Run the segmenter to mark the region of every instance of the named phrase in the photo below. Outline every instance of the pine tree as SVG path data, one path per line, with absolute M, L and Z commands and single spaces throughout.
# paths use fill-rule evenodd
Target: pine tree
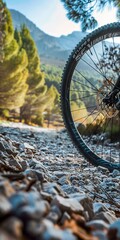
M 14 32 L 14 37 L 16 40 L 19 46 L 19 47 L 21 51 L 22 45 L 22 41 L 20 33 L 16 28 Z
M 3 34 L 4 32 L 4 37 L 2 43 L 2 45 L 4 56 L 0 65 L 0 111 L 6 109 L 10 110 L 15 109 L 22 106 L 23 105 L 25 96 L 28 86 L 26 82 L 28 75 L 27 65 L 28 63 L 27 55 L 24 49 L 20 50 L 19 46 L 17 42 L 14 38 L 14 30 L 13 28 L 11 16 L 9 11 L 6 7 L 4 3 L 0 0 L 0 10 L 4 5 L 4 12 L 5 20 L 3 24 L 1 26 L 1 21 L 0 23 Z
M 83 31 L 86 31 L 87 29 L 91 29 L 96 27 L 97 25 L 97 21 L 94 17 L 93 15 L 95 10 L 101 11 L 102 10 L 107 6 L 111 6 L 111 8 L 116 7 L 117 7 L 117 17 L 120 18 L 120 0 L 62 0 L 60 1 L 64 3 L 64 6 L 67 11 L 67 17 L 77 23 L 80 22 L 81 22 L 81 26 Z
M 21 118 L 24 118 L 26 123 L 37 117 L 42 115 L 43 112 L 46 107 L 47 101 L 47 96 L 46 98 L 47 91 L 47 87 L 45 84 L 44 75 L 41 71 L 40 66 L 40 60 L 36 46 L 31 36 L 29 30 L 25 27 L 27 26 L 23 25 L 20 32 L 22 41 L 22 47 L 26 50 L 28 58 L 28 67 L 29 75 L 27 81 L 28 86 L 29 86 L 25 100 L 25 102 L 23 106 L 21 108 Z
M 3 44 L 5 33 L 3 31 L 3 26 L 4 24 L 6 19 L 4 18 L 6 18 L 5 13 L 5 5 L 1 0 L 0 2 L 0 62 L 3 62 L 4 55 L 3 48 Z
M 48 122 L 47 126 L 49 127 L 50 121 L 51 117 L 53 122 L 55 118 L 55 116 L 53 115 L 59 114 L 59 105 L 58 107 L 59 103 L 59 94 L 56 88 L 54 88 L 56 87 L 52 85 L 49 89 L 47 93 L 47 100 L 48 98 L 47 102 L 46 111 L 46 116 L 45 116 L 48 121 Z

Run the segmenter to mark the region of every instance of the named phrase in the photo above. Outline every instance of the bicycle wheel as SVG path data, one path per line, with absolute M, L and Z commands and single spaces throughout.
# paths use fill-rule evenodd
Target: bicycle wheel
M 87 35 L 75 48 L 69 58 L 64 70 L 61 86 L 61 106 L 64 123 L 73 142 L 77 148 L 85 157 L 90 163 L 96 166 L 102 166 L 108 168 L 111 172 L 114 168 L 120 170 L 120 103 L 120 43 L 120 23 L 112 23 L 98 29 Z

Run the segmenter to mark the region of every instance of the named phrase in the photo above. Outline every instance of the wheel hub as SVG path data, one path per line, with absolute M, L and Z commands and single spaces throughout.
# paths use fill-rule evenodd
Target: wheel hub
M 120 93 L 118 88 L 116 89 L 114 88 L 113 90 L 113 84 L 111 78 L 109 81 L 108 79 L 104 81 L 102 87 L 99 88 L 97 95 L 97 105 L 98 109 L 102 114 L 108 118 L 112 118 L 116 116 L 119 112 L 120 108 Z

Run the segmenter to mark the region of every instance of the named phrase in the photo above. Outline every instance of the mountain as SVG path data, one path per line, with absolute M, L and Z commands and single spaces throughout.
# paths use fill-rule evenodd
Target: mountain
M 23 23 L 24 24 L 28 27 L 33 38 L 36 43 L 40 56 L 42 63 L 52 63 L 56 65 L 63 65 L 67 59 L 69 55 L 72 50 L 76 45 L 85 35 L 86 34 L 78 31 L 76 31 L 66 36 L 64 35 L 57 37 L 51 36 L 47 34 L 42 31 L 31 21 L 18 11 L 11 9 L 10 11 L 12 16 L 13 22 L 15 28 L 20 29 L 20 27 Z

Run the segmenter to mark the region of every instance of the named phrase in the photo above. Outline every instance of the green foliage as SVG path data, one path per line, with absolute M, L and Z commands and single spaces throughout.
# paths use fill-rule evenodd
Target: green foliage
M 5 4 L 0 0 L 0 62 L 3 62 L 4 55 L 3 48 L 4 37 L 5 37 L 4 27 L 6 19 L 5 8 Z
M 87 122 L 85 120 L 88 114 L 86 107 L 84 103 L 84 102 L 81 101 L 79 104 L 79 106 L 74 100 L 71 104 L 71 110 L 72 116 L 75 122 L 79 124 L 80 123 L 82 123 L 84 121 L 85 124 Z
M 89 123 L 84 124 L 80 123 L 78 124 L 77 128 L 81 135 L 87 136 L 98 135 L 106 134 L 106 135 L 111 142 L 114 142 L 119 141 L 120 137 L 120 133 L 119 128 L 120 128 L 119 123 L 119 114 L 118 117 L 117 115 L 115 119 L 111 120 L 110 119 L 106 117 L 101 114 L 96 120 L 97 121 L 92 121 L 92 118 Z
M 72 91 L 70 91 L 71 93 L 71 108 L 73 112 L 72 114 L 74 119 L 78 119 L 78 123 L 80 118 L 82 123 L 82 120 L 83 122 L 82 116 L 87 116 L 89 109 L 90 111 L 89 106 L 94 105 L 92 106 L 96 105 L 96 99 L 94 94 L 93 96 L 92 89 L 90 88 L 88 88 L 87 89 L 85 77 L 86 78 L 91 82 L 96 85 L 96 82 L 98 78 L 90 72 L 86 71 L 82 71 L 82 75 L 81 75 L 76 71 L 73 76 L 74 81 L 71 86 Z M 46 65 L 42 65 L 42 69 L 45 73 L 45 80 L 47 85 L 50 86 L 53 84 L 56 88 L 59 91 L 62 74 L 62 69 L 59 68 L 55 66 Z M 88 124 L 91 120 L 91 119 L 89 116 L 88 120 Z M 86 96 L 91 96 L 90 98 L 86 98 Z M 57 106 L 59 105 L 59 101 L 56 105 Z M 80 83 L 81 81 L 82 85 Z M 56 108 L 59 109 L 59 107 Z M 78 111 L 75 110 L 79 109 L 78 110 Z M 83 75 L 84 77 L 81 76 Z
M 19 109 L 20 107 L 20 120 L 25 119 L 23 120 L 27 123 L 33 122 L 43 126 L 44 114 L 45 111 L 51 114 L 53 110 L 56 111 L 58 104 L 58 92 L 51 82 L 48 87 L 45 83 L 45 79 L 43 71 L 41 71 L 40 66 L 40 60 L 36 46 L 31 36 L 29 31 L 24 24 L 19 32 L 16 28 L 15 32 L 14 30 L 10 13 L 3 2 L 0 0 L 0 12 L 4 13 L 5 17 L 5 21 L 0 22 L 0 31 L 2 31 L 2 39 L 0 39 L 0 47 L 4 53 L 4 59 L 0 65 L 0 115 L 4 117 L 9 117 L 9 110 L 10 112 L 10 118 L 15 111 L 18 117 Z M 2 7 L 4 7 L 4 12 L 2 8 Z M 1 60 L 1 54 L 0 56 L 0 62 Z M 3 54 L 2 57 L 3 60 Z
M 26 122 L 29 121 L 31 121 L 32 117 L 33 116 L 37 113 L 35 112 L 43 112 L 41 111 L 39 102 L 40 103 L 44 104 L 43 99 L 44 96 L 47 90 L 47 88 L 45 85 L 44 78 L 44 74 L 41 72 L 40 67 L 40 61 L 36 46 L 31 36 L 29 31 L 24 24 L 21 28 L 20 35 L 19 35 L 16 30 L 16 39 L 24 50 L 26 51 L 28 59 L 28 72 L 29 72 L 27 80 L 28 88 L 28 90 L 26 96 L 24 105 L 21 108 L 21 118 L 24 118 Z
M 0 115 L 2 118 L 6 118 L 6 120 L 9 116 L 9 110 L 7 109 L 0 109 Z
M 61 79 L 63 70 L 61 68 L 54 66 L 50 65 L 46 64 L 48 65 L 43 64 L 41 67 L 42 71 L 44 71 L 45 75 L 45 81 L 48 87 L 51 87 L 52 85 L 59 91 Z
M 21 37 L 20 32 L 17 31 L 19 30 L 15 29 L 14 34 L 14 36 L 19 46 L 20 49 L 22 46 L 22 41 Z
M 14 31 L 12 23 L 12 21 L 9 10 L 5 8 L 4 12 L 5 12 L 6 17 L 3 26 L 2 24 L 2 29 L 4 33 L 4 40 L 2 45 L 3 47 L 4 56 L 3 60 L 0 65 L 0 109 L 6 109 L 11 110 L 22 106 L 24 102 L 25 95 L 27 90 L 27 87 L 26 80 L 28 76 L 28 72 L 27 67 L 28 61 L 26 53 L 23 49 L 21 51 L 15 39 L 14 38 Z M 1 4 L 3 2 L 1 1 L 0 1 Z
M 89 136 L 98 134 L 102 133 L 104 126 L 105 122 L 103 121 L 102 117 L 97 118 L 96 121 L 93 121 L 92 116 L 90 120 L 90 117 L 85 124 L 85 121 L 84 124 L 80 123 L 77 128 L 80 133 L 80 134 Z
M 32 122 L 40 126 L 43 126 L 44 120 L 44 118 L 42 114 L 38 116 L 36 116 L 36 118 L 32 120 Z
M 118 10 L 117 15 L 119 18 L 120 14 L 120 1 L 118 0 L 81 0 L 61 0 L 62 3 L 63 1 L 64 6 L 67 11 L 67 14 L 68 18 L 72 20 L 77 23 L 80 22 L 81 22 L 81 26 L 83 31 L 86 31 L 87 29 L 91 29 L 96 27 L 97 26 L 97 22 L 93 15 L 95 10 L 104 10 L 104 9 L 107 5 L 113 7 L 117 7 Z
M 31 36 L 29 30 L 25 27 L 27 26 L 23 25 L 20 32 L 21 38 L 19 38 L 18 33 L 16 36 L 18 40 L 21 39 L 22 43 L 21 47 L 26 51 L 28 58 L 28 68 L 29 74 L 27 79 L 28 89 L 26 96 L 24 105 L 21 108 L 21 118 L 25 119 L 25 122 L 33 121 L 34 123 L 38 123 L 41 125 L 43 122 L 43 112 L 48 110 L 51 111 L 56 103 L 58 94 L 54 86 L 47 86 L 45 83 L 44 73 L 41 71 L 40 66 L 40 60 L 36 46 Z
M 120 115 L 118 112 L 118 114 L 113 120 L 109 121 L 108 120 L 107 118 L 104 123 L 104 124 L 103 128 L 105 128 L 104 126 L 108 126 L 106 128 L 106 133 L 107 132 L 109 137 L 111 141 L 112 142 L 119 141 L 120 139 L 120 119 L 119 121 L 120 117 Z
M 50 111 L 54 109 L 53 108 L 55 107 L 56 104 L 58 106 L 59 95 L 57 89 L 52 85 L 48 90 L 47 95 L 46 93 L 47 103 L 46 110 Z
M 51 89 L 50 91 L 52 91 L 52 95 L 54 100 L 54 107 L 52 102 L 52 104 L 53 108 L 51 112 L 54 113 L 55 113 L 59 114 L 60 110 L 59 105 L 59 92 L 61 80 L 63 70 L 61 68 L 54 66 L 50 65 L 46 64 L 48 65 L 43 64 L 41 67 L 44 72 L 46 85 Z M 50 94 L 50 93 L 49 91 L 49 96 Z M 52 99 L 51 101 L 53 101 Z M 48 110 L 48 107 L 47 108 Z
M 29 63 L 28 66 L 29 74 L 33 75 L 36 74 L 40 74 L 40 60 L 36 46 L 34 40 L 33 40 L 29 31 L 25 25 L 24 24 L 21 28 L 21 32 L 20 30 L 22 42 L 22 47 L 26 50 L 28 58 Z

